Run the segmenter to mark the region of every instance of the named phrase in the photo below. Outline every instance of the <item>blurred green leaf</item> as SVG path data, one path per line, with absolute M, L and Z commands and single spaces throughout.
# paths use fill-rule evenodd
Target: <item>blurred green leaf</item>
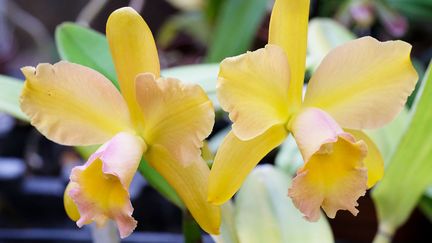
M 372 193 L 372 197 L 376 205 L 380 224 L 380 231 L 388 235 L 392 235 L 396 229 L 404 223 L 409 216 L 428 186 L 432 184 L 432 178 L 431 174 L 432 170 L 432 113 L 429 106 L 432 102 L 432 65 L 429 65 L 428 71 L 426 72 L 419 95 L 415 103 L 411 121 L 407 130 L 397 147 L 387 167 L 386 172 L 382 180 Z
M 27 117 L 21 110 L 19 101 L 21 92 L 24 84 L 21 80 L 6 76 L 0 75 L 0 112 L 3 112 L 23 121 L 28 121 Z
M 160 29 L 157 38 L 157 42 L 160 47 L 165 48 L 172 42 L 179 32 L 183 32 L 189 35 L 199 42 L 203 45 L 207 45 L 209 41 L 210 36 L 209 27 L 207 22 L 201 12 L 186 12 L 175 15 L 167 20 Z
M 308 65 L 314 70 L 317 68 L 323 58 L 334 48 L 338 46 L 356 38 L 356 36 L 346 28 L 342 25 L 335 21 L 329 18 L 314 18 L 309 22 L 308 31 Z
M 86 66 L 99 72 L 112 81 L 115 86 L 119 89 L 115 70 L 111 55 L 109 50 L 108 43 L 104 35 L 93 30 L 73 23 L 65 23 L 58 26 L 56 30 L 55 36 L 57 49 L 61 58 L 68 61 Z
M 250 243 L 259 242 L 306 242 L 310 243 L 315 242 L 323 243 L 328 242 L 333 242 L 333 236 L 329 225 L 324 216 L 317 222 L 312 223 L 307 221 L 293 204 L 291 200 L 287 195 L 287 191 L 290 185 L 290 180 L 289 176 L 269 165 L 265 165 L 256 167 L 248 177 L 240 190 L 235 201 L 235 213 L 236 225 L 240 242 L 246 242 Z
M 402 13 L 413 21 L 428 21 L 432 20 L 432 1 L 430 0 L 385 0 L 386 3 L 393 8 Z
M 176 67 L 162 70 L 161 75 L 165 77 L 171 77 L 176 78 L 187 84 L 199 84 L 205 91 L 213 103 L 215 109 L 219 109 L 220 107 L 218 100 L 216 96 L 216 83 L 218 75 L 219 69 L 219 64 L 197 64 L 195 65 L 189 65 Z
M 432 222 L 432 198 L 427 196 L 423 196 L 418 205 L 421 210 L 430 221 Z
M 219 14 L 222 7 L 227 0 L 207 0 L 205 5 L 204 8 L 205 13 L 207 17 L 209 23 L 213 24 L 217 18 L 217 17 Z
M 224 58 L 241 54 L 245 52 L 250 48 L 258 29 L 265 15 L 267 0 L 251 0 L 247 1 L 241 0 L 226 0 L 222 6 L 215 25 L 214 33 L 206 59 L 207 62 L 219 62 Z

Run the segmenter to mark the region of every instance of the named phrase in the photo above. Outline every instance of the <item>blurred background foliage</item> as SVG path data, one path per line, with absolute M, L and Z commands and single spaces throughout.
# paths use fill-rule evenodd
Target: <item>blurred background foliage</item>
M 134 0 L 129 1 L 97 0 L 60 1 L 56 0 L 0 0 L 0 97 L 0 206 L 0 241 L 21 242 L 26 240 L 80 242 L 90 239 L 91 235 L 88 230 L 77 230 L 64 213 L 61 200 L 71 167 L 82 163 L 93 148 L 74 149 L 53 144 L 28 125 L 25 115 L 19 109 L 19 96 L 23 78 L 19 70 L 23 66 L 64 59 L 94 68 L 116 83 L 116 77 L 106 41 L 103 35 L 106 18 L 114 10 L 123 6 L 131 6 L 141 13 L 155 35 L 164 75 L 178 78 L 185 82 L 198 83 L 204 88 L 217 108 L 217 123 L 206 148 L 206 160 L 211 164 L 212 156 L 228 129 L 229 121 L 217 104 L 215 89 L 218 67 L 216 63 L 227 57 L 263 47 L 267 41 L 269 15 L 273 4 L 272 0 Z M 251 174 L 234 201 L 223 206 L 222 234 L 216 240 L 222 242 L 346 242 L 371 242 L 377 232 L 376 242 L 389 242 L 392 235 L 395 242 L 431 242 L 432 236 L 429 231 L 432 225 L 432 133 L 431 129 L 432 77 L 430 70 L 424 74 L 432 55 L 432 0 L 311 0 L 306 81 L 325 55 L 334 47 L 357 37 L 370 35 L 381 40 L 401 39 L 413 44 L 412 58 L 421 79 L 415 93 L 410 98 L 406 108 L 395 121 L 382 129 L 368 132 L 383 153 L 387 168 L 386 175 L 374 191 L 359 200 L 360 213 L 356 218 L 343 211 L 333 221 L 322 218 L 318 224 L 306 223 L 286 195 L 291 177 L 303 162 L 292 138 L 263 159 L 262 164 Z M 131 187 L 131 197 L 135 210 L 134 215 L 139 222 L 137 231 L 124 242 L 179 242 L 181 237 L 175 234 L 181 231 L 182 204 L 169 186 L 144 161 L 139 168 L 144 178 L 137 175 Z

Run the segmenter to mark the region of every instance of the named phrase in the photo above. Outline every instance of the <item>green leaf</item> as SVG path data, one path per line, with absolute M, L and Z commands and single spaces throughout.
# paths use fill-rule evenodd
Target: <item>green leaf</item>
M 432 222 L 432 198 L 425 196 L 423 196 L 418 205 L 421 210 L 430 221 Z
M 61 58 L 70 62 L 77 63 L 93 69 L 99 72 L 112 81 L 115 86 L 119 89 L 115 69 L 109 49 L 108 43 L 104 35 L 89 28 L 83 27 L 73 23 L 65 23 L 58 26 L 56 30 L 55 36 L 57 49 Z
M 203 45 L 207 45 L 210 37 L 210 33 L 208 24 L 204 18 L 203 13 L 199 12 L 185 12 L 173 16 L 168 19 L 163 25 L 160 29 L 157 38 L 157 42 L 160 47 L 165 48 L 172 42 L 179 32 L 183 32 L 187 34 Z
M 287 191 L 290 185 L 290 180 L 289 176 L 269 165 L 263 165 L 254 169 L 245 182 L 239 192 L 235 202 L 235 213 L 236 225 L 240 242 L 246 242 L 250 243 L 259 242 L 317 242 L 321 243 L 330 242 L 334 242 L 330 227 L 324 216 L 319 221 L 313 223 L 306 221 L 287 195 Z
M 413 21 L 426 22 L 424 21 L 432 20 L 432 1 L 428 0 L 386 0 L 385 2 L 392 8 L 393 8 L 409 18 Z
M 23 121 L 28 121 L 27 116 L 21 111 L 20 106 L 19 98 L 24 84 L 21 80 L 13 78 L 6 76 L 0 75 L 0 112 L 3 112 Z
M 197 64 L 195 65 L 189 65 L 176 67 L 162 70 L 161 75 L 165 77 L 171 77 L 176 78 L 180 80 L 184 83 L 193 84 L 199 84 L 205 91 L 213 103 L 215 109 L 219 109 L 220 107 L 219 103 L 216 96 L 216 83 L 218 75 L 219 69 L 219 64 Z
M 226 0 L 222 6 L 221 11 L 216 21 L 214 32 L 213 40 L 210 46 L 206 60 L 208 62 L 219 62 L 224 58 L 241 54 L 245 52 L 250 48 L 258 29 L 265 15 L 267 0 L 251 0 L 247 1 L 241 0 Z
M 386 234 L 392 235 L 396 229 L 405 222 L 418 202 L 428 186 L 432 184 L 432 178 L 431 174 L 432 170 L 432 112 L 430 112 L 430 105 L 432 102 L 432 65 L 430 64 L 423 81 L 421 92 L 415 103 L 411 121 L 409 127 L 400 142 L 387 167 L 386 172 L 382 180 L 371 194 L 377 208 L 381 231 L 385 231 Z

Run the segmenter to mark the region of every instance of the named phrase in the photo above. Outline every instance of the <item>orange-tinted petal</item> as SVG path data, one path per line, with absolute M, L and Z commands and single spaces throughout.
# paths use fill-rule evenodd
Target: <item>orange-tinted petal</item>
M 368 180 L 367 183 L 368 188 L 372 187 L 383 177 L 384 173 L 384 160 L 378 148 L 375 144 L 364 132 L 357 130 L 346 130 L 355 137 L 356 140 L 363 140 L 366 144 L 368 149 L 368 153 L 364 161 L 364 164 L 367 169 Z
M 171 78 L 160 78 L 156 81 L 154 75 L 148 73 L 139 75 L 136 81 L 138 101 L 144 115 L 145 124 L 143 134 L 145 141 L 151 145 L 159 144 L 166 148 L 173 156 L 175 160 L 180 162 L 185 165 L 192 162 L 201 160 L 201 151 L 200 149 L 203 145 L 203 141 L 210 133 L 213 127 L 214 121 L 214 110 L 211 102 L 201 87 L 197 85 L 184 85 L 178 80 Z
M 210 173 L 209 182 L 208 200 L 217 205 L 222 204 L 228 200 L 238 191 L 246 177 L 265 155 L 281 144 L 286 137 L 287 132 L 283 126 L 278 125 L 270 128 L 265 133 L 250 140 L 243 141 L 236 137 L 232 131 L 227 135 L 218 150 Z
M 149 72 L 159 77 L 160 73 L 160 65 L 157 51 L 153 36 L 149 28 L 141 16 L 133 9 L 129 7 L 124 7 L 115 11 L 109 16 L 106 27 L 106 33 L 117 74 L 122 93 L 126 100 L 136 125 L 142 123 L 140 110 L 136 101 L 135 82 L 136 76 L 141 73 Z
M 309 221 L 315 221 L 319 219 L 320 215 L 320 205 L 330 218 L 334 218 L 338 210 L 348 210 L 355 215 L 359 212 L 356 208 L 358 198 L 364 194 L 367 188 L 367 172 L 365 167 L 363 161 L 367 153 L 367 147 L 363 141 L 356 142 L 353 136 L 343 131 L 333 119 L 327 114 L 321 110 L 314 108 L 304 109 L 292 122 L 291 129 L 305 161 L 304 166 L 298 170 L 297 174 L 293 181 L 292 186 L 289 190 L 289 196 L 292 198 L 295 205 L 305 216 Z
M 370 36 L 345 43 L 331 51 L 323 60 L 309 82 L 304 101 L 306 106 L 320 108 L 329 113 L 342 127 L 359 130 L 369 128 L 378 128 L 393 120 L 403 107 L 408 97 L 415 88 L 418 76 L 410 60 L 411 45 L 402 41 L 396 41 L 380 42 Z
M 69 218 L 74 221 L 78 221 L 80 217 L 80 215 L 78 209 L 76 205 L 73 201 L 69 194 L 72 189 L 77 187 L 78 186 L 76 183 L 72 182 L 69 182 L 65 190 L 63 198 L 64 206 L 66 212 Z
M 62 61 L 53 65 L 47 64 L 40 64 L 36 67 L 25 67 L 21 69 L 26 79 L 25 85 L 21 97 L 21 108 L 28 116 L 33 124 L 43 135 L 59 144 L 70 145 L 81 145 L 102 144 L 118 132 L 130 130 L 130 123 L 128 109 L 122 97 L 110 81 L 100 74 L 93 70 L 83 66 Z
M 229 113 L 230 118 L 233 122 L 233 132 L 240 140 L 248 140 L 260 135 L 274 125 L 285 123 L 289 116 L 288 102 L 289 72 L 288 62 L 283 50 L 279 47 L 274 45 L 267 45 L 265 48 L 234 57 L 225 59 L 220 66 L 217 92 L 220 103 L 223 109 Z
M 80 215 L 77 225 L 80 227 L 93 221 L 100 226 L 104 225 L 108 219 L 115 220 L 119 229 L 121 238 L 127 237 L 133 231 L 136 226 L 136 222 L 132 216 L 133 209 L 129 197 L 128 189 L 132 179 L 137 169 L 143 153 L 145 149 L 145 145 L 141 138 L 135 136 L 127 133 L 119 133 L 109 141 L 100 147 L 89 159 L 85 165 L 76 167 L 72 170 L 71 177 L 71 183 L 75 183 L 75 187 L 70 190 L 69 194 L 78 208 Z
M 207 202 L 207 193 L 209 169 L 206 163 L 202 159 L 185 165 L 175 160 L 165 148 L 159 145 L 155 145 L 150 147 L 145 157 L 152 167 L 154 167 L 169 183 L 176 191 L 192 215 L 203 230 L 210 234 L 219 234 L 219 229 L 221 221 L 220 211 L 219 207 L 212 205 Z

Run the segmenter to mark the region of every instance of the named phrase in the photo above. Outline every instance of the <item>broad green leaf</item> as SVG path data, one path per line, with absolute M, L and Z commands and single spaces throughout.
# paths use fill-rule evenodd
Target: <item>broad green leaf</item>
M 402 13 L 413 21 L 419 21 L 424 22 L 430 20 L 432 20 L 432 1 L 428 0 L 385 0 L 386 3 L 392 8 Z
M 112 81 L 114 85 L 118 88 L 117 77 L 111 55 L 109 50 L 108 43 L 104 35 L 91 29 L 72 23 L 65 23 L 58 26 L 56 30 L 55 37 L 57 49 L 61 58 L 62 59 L 89 67 L 99 72 Z
M 431 197 L 423 196 L 418 205 L 421 210 L 430 221 L 432 222 L 432 199 Z
M 180 80 L 184 83 L 193 84 L 199 84 L 206 92 L 209 97 L 213 103 L 215 109 L 219 109 L 220 107 L 219 103 L 216 96 L 216 83 L 218 75 L 219 69 L 219 64 L 197 64 L 195 65 L 189 65 L 176 67 L 162 70 L 161 75 L 165 77 L 171 77 L 176 78 Z
M 264 165 L 256 167 L 246 180 L 239 192 L 235 202 L 235 213 L 236 225 L 240 242 L 256 243 L 265 242 L 270 242 L 274 243 L 283 242 L 301 242 L 316 243 L 334 242 L 332 233 L 329 225 L 324 216 L 319 221 L 313 223 L 306 221 L 287 195 L 287 191 L 290 185 L 290 180 L 289 176 L 269 165 Z
M 28 121 L 27 116 L 21 111 L 20 107 L 19 98 L 24 84 L 21 80 L 13 78 L 6 76 L 0 75 L 0 111 L 8 114 L 16 118 L 24 121 Z
M 282 145 L 279 148 L 279 150 L 276 156 L 275 162 L 275 166 L 285 172 L 289 175 L 291 176 L 295 175 L 298 168 L 303 165 L 303 159 L 301 154 L 298 148 L 295 140 L 293 136 L 289 135 Z
M 426 72 L 419 95 L 416 100 L 412 113 L 412 118 L 408 128 L 397 147 L 387 167 L 386 172 L 382 180 L 371 194 L 377 208 L 378 216 L 381 230 L 386 230 L 386 233 L 391 235 L 395 230 L 405 222 L 415 207 L 428 186 L 432 184 L 432 113 L 429 106 L 432 102 L 432 65 L 429 65 L 428 71 Z
M 222 6 L 219 14 L 217 18 L 213 36 L 206 59 L 207 62 L 219 62 L 224 58 L 241 54 L 245 52 L 250 48 L 259 27 L 265 15 L 267 0 L 250 0 L 246 1 L 242 0 L 225 0 Z
M 160 29 L 157 38 L 157 43 L 161 48 L 165 48 L 172 42 L 179 32 L 182 32 L 187 34 L 203 45 L 207 45 L 209 41 L 210 35 L 209 26 L 205 19 L 202 12 L 186 12 L 175 15 L 167 20 Z
M 316 69 L 324 57 L 334 48 L 338 46 L 356 38 L 356 36 L 346 28 L 337 22 L 329 18 L 314 18 L 309 22 L 308 31 L 308 65 L 314 70 Z

